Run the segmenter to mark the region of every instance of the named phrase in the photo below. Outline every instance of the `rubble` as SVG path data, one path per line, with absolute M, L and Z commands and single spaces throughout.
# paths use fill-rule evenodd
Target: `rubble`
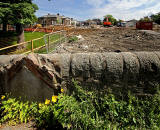
M 81 36 L 83 35 L 77 35 L 79 36 L 75 36 L 77 37 L 79 41 L 83 41 L 85 39 Z
M 82 36 L 85 39 L 77 41 L 76 41 L 73 43 L 69 43 L 63 44 L 63 49 L 64 47 L 67 53 L 68 52 L 73 53 L 78 52 L 116 52 L 118 49 L 118 52 L 122 52 L 139 51 L 159 51 L 160 49 L 160 36 L 156 34 L 159 34 L 157 33 L 149 33 L 145 31 L 137 30 L 128 28 L 124 28 L 110 27 L 112 28 L 94 29 L 74 29 L 75 34 L 78 35 L 78 36 L 80 40 Z M 65 52 L 64 49 L 61 50 L 61 47 L 55 49 L 57 53 Z

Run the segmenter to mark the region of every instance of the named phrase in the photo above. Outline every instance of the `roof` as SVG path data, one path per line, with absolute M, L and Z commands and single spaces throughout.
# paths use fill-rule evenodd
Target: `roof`
M 51 18 L 56 17 L 58 16 L 53 14 L 49 14 L 47 15 L 42 16 L 39 18 Z
M 63 15 L 61 16 L 57 14 L 58 15 L 52 14 L 48 14 L 40 17 L 38 18 L 55 18 L 59 17 L 60 18 L 69 20 L 73 18 L 70 18 Z
M 133 19 L 134 20 L 125 21 L 128 22 L 137 22 L 137 20 Z

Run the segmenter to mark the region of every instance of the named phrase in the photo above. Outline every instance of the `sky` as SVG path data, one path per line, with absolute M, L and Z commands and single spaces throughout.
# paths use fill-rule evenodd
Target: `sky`
M 145 16 L 150 16 L 148 15 L 154 14 L 160 12 L 160 0 L 50 0 L 52 1 L 44 0 L 34 0 L 33 2 L 37 4 L 39 8 L 39 9 L 36 13 L 37 16 L 39 17 L 45 15 L 49 13 L 52 14 L 56 14 L 58 13 L 65 16 L 71 17 L 78 20 L 85 20 L 89 19 L 98 18 L 103 19 L 103 16 L 110 14 L 118 20 L 119 19 L 126 20 L 137 19 L 137 20 Z

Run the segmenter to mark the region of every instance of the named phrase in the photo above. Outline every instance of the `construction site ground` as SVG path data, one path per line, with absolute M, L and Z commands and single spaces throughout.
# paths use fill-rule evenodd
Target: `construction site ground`
M 116 27 L 104 28 L 102 27 L 98 29 L 91 29 L 93 28 L 86 29 L 88 28 L 80 29 L 72 29 L 71 28 L 70 33 L 73 33 L 74 31 L 74 35 L 79 36 L 79 40 L 77 41 L 69 41 L 71 42 L 61 44 L 57 46 L 55 52 L 60 53 L 68 52 L 72 53 L 83 52 L 120 52 L 139 51 L 159 51 L 160 49 L 160 32 L 157 28 L 157 30 L 149 31 L 151 30 L 137 30 L 133 28 L 120 28 Z
M 120 52 L 141 51 L 159 51 L 160 49 L 160 31 L 158 30 L 149 31 L 143 30 L 138 30 L 131 28 L 119 28 L 117 27 L 105 28 L 102 27 L 98 29 L 90 28 L 83 28 L 72 29 L 74 28 L 67 30 L 68 34 L 72 34 L 80 37 L 78 38 L 81 38 L 77 41 L 71 41 L 66 43 L 60 44 L 57 46 L 55 51 L 53 52 L 61 53 L 68 52 L 72 53 L 83 52 Z M 21 130 L 23 129 L 32 130 L 36 129 L 33 124 L 35 124 L 32 121 L 31 123 L 23 124 L 19 124 L 15 126 L 8 126 L 7 124 L 3 124 L 0 128 L 0 129 L 5 130 Z

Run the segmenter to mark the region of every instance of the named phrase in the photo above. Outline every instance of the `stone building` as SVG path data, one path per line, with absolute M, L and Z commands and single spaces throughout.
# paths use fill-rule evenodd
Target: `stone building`
M 45 15 L 43 16 L 38 18 L 38 23 L 41 24 L 43 25 L 41 26 L 45 26 L 58 25 L 71 25 L 72 21 L 72 18 L 67 17 L 63 16 L 60 16 L 58 13 L 57 15 L 51 14 L 47 14 L 49 15 Z
M 126 27 L 136 27 L 137 20 L 134 19 L 132 20 L 126 22 Z

